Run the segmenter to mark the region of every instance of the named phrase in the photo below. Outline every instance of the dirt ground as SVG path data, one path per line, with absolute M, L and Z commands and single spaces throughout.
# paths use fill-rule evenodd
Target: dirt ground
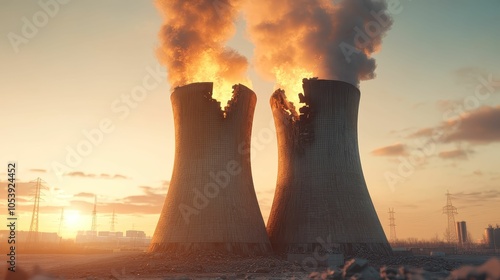
M 227 257 L 215 254 L 207 256 L 173 256 L 162 254 L 150 254 L 134 252 L 124 253 L 81 255 L 19 255 L 17 262 L 17 267 L 32 274 L 36 274 L 51 277 L 50 279 L 243 279 L 247 278 L 260 279 L 268 279 L 275 277 L 274 279 L 307 279 L 308 273 L 299 266 L 271 257 L 263 257 L 247 258 L 235 256 Z M 5 266 L 1 269 L 6 270 Z
M 18 272 L 14 273 L 8 272 L 5 279 L 35 279 L 39 280 L 60 279 L 196 279 L 310 279 L 311 271 L 325 271 L 327 268 L 311 268 L 298 263 L 291 263 L 276 257 L 249 257 L 230 256 L 214 253 L 201 255 L 197 254 L 180 256 L 161 254 L 151 254 L 136 252 L 126 253 L 98 254 L 85 255 L 55 254 L 39 255 L 35 254 L 18 255 L 17 268 L 29 273 L 31 277 L 12 278 L 13 274 L 21 276 Z M 463 265 L 479 265 L 491 258 L 487 256 L 450 256 L 445 258 L 417 257 L 389 257 L 382 259 L 369 261 L 369 264 L 377 274 L 383 262 L 393 267 L 410 266 L 424 268 L 428 276 L 420 279 L 444 279 L 449 276 L 451 271 Z M 317 279 L 326 279 L 326 274 L 316 274 Z M 0 267 L 5 272 L 7 267 L 3 263 Z M 336 279 L 331 276 L 327 279 Z M 32 277 L 38 275 L 36 279 Z

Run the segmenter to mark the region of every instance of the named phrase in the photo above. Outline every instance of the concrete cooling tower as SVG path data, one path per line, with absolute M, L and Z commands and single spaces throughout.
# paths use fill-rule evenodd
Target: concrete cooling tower
M 271 248 L 255 193 L 251 171 L 250 153 L 240 153 L 241 145 L 250 145 L 253 116 L 257 97 L 254 92 L 242 85 L 233 86 L 233 96 L 223 113 L 218 102 L 212 98 L 213 83 L 195 83 L 176 88 L 171 96 L 175 126 L 175 162 L 168 192 L 150 247 L 150 251 L 160 251 L 173 252 L 199 250 L 214 250 L 225 251 L 243 255 L 258 255 L 270 253 Z
M 372 252 L 390 254 L 391 250 L 371 200 L 363 175 L 358 148 L 357 129 L 358 107 L 361 93 L 355 86 L 341 81 L 310 79 L 303 79 L 304 94 L 300 96 L 301 102 L 306 104 L 298 114 L 287 100 L 282 90 L 276 90 L 271 99 L 271 105 L 277 130 L 278 146 L 278 176 L 275 195 L 267 227 L 268 234 L 274 250 L 278 252 L 311 253 L 325 247 L 325 242 L 329 246 L 328 250 L 342 252 L 346 254 L 358 254 L 362 252 Z

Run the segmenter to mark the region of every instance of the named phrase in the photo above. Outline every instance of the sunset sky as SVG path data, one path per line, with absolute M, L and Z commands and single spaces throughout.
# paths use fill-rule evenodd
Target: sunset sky
M 162 18 L 151 1 L 117 0 L 70 1 L 58 5 L 44 25 L 40 3 L 53 2 L 48 0 L 34 1 L 3 0 L 0 4 L 0 76 L 0 116 L 3 121 L 0 154 L 1 208 L 6 210 L 7 162 L 17 162 L 17 186 L 19 222 L 22 230 L 30 229 L 33 187 L 28 182 L 40 177 L 47 183 L 40 209 L 40 230 L 57 232 L 61 208 L 65 209 L 66 222 L 62 230 L 63 237 L 74 237 L 77 230 L 90 230 L 94 193 L 98 200 L 98 230 L 109 230 L 112 210 L 117 213 L 116 230 L 140 229 L 152 236 L 167 191 L 174 160 L 174 130 L 170 96 L 171 88 L 166 79 L 166 69 L 159 64 L 156 54 Z M 458 209 L 456 220 L 465 220 L 473 239 L 480 239 L 487 224 L 500 224 L 500 57 L 497 50 L 500 45 L 500 2 L 451 0 L 441 1 L 422 1 L 400 0 L 400 12 L 393 15 L 394 23 L 377 54 L 377 78 L 360 83 L 359 144 L 365 179 L 385 232 L 389 235 L 388 209 L 395 208 L 398 238 L 433 238 L 436 234 L 442 239 L 448 219 L 442 213 L 447 190 L 453 194 L 453 203 Z M 277 168 L 276 140 L 259 137 L 259 132 L 274 128 L 269 102 L 275 81 L 265 79 L 252 67 L 253 45 L 247 34 L 244 18 L 239 17 L 236 35 L 227 43 L 250 61 L 249 79 L 258 99 L 253 128 L 254 144 L 252 167 L 254 183 L 264 220 L 268 217 L 274 193 Z M 134 99 L 130 94 L 138 87 L 145 88 L 144 95 Z M 31 29 L 25 27 L 27 21 L 33 22 L 33 16 L 39 25 Z M 82 148 L 86 155 L 76 158 L 73 153 Z M 85 144 L 88 137 L 94 137 L 90 146 Z M 11 43 L 18 36 L 25 36 L 23 40 Z M 1 210 L 0 219 L 6 219 L 5 211 Z

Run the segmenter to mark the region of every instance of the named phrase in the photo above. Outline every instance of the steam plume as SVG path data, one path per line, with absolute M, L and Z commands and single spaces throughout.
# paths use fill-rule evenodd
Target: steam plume
M 213 97 L 218 99 L 224 105 L 231 97 L 232 85 L 246 81 L 245 76 L 247 65 L 247 59 L 223 44 L 232 36 L 235 30 L 234 25 L 240 6 L 240 0 L 157 0 L 156 4 L 159 11 L 164 17 L 164 24 L 159 35 L 161 44 L 158 52 L 160 60 L 168 68 L 168 80 L 173 87 L 195 82 L 214 82 L 214 93 Z
M 383 37 L 392 24 L 392 20 L 388 14 L 386 0 L 345 0 L 341 1 L 325 0 L 252 0 L 246 8 L 247 21 L 250 27 L 250 34 L 255 44 L 256 66 L 266 75 L 276 79 L 279 86 L 294 94 L 302 92 L 301 82 L 303 78 L 316 76 L 322 79 L 331 79 L 344 81 L 358 86 L 360 81 L 374 78 L 376 65 L 375 61 L 370 55 L 380 48 Z

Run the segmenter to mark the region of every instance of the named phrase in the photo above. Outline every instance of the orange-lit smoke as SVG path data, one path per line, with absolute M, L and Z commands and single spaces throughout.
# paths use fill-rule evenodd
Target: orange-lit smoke
M 288 94 L 290 101 L 298 102 L 297 94 L 302 92 L 302 79 L 313 77 L 345 81 L 357 86 L 360 80 L 374 79 L 375 61 L 370 55 L 380 48 L 382 38 L 393 23 L 387 12 L 387 3 L 383 0 L 342 0 L 338 1 L 328 0 L 251 0 L 245 8 L 251 37 L 255 45 L 255 63 L 259 70 L 269 77 L 276 79 L 277 86 L 283 88 Z
M 225 46 L 225 42 L 235 33 L 234 23 L 240 8 L 240 0 L 156 0 L 158 9 L 164 17 L 164 23 L 160 35 L 161 46 L 158 51 L 160 60 L 168 69 L 168 79 L 172 87 L 180 86 L 195 82 L 214 82 L 214 88 L 213 97 L 220 101 L 223 108 L 232 95 L 232 85 L 239 83 L 247 82 L 245 75 L 248 63 L 246 59 L 235 51 Z

